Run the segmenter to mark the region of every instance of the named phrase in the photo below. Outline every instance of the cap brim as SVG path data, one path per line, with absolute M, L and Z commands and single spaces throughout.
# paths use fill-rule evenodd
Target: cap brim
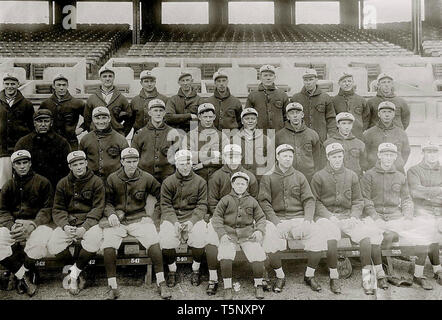
M 398 153 L 397 150 L 391 149 L 385 149 L 383 150 L 377 151 L 381 153 L 384 152 L 389 152 Z
M 17 161 L 27 159 L 27 160 L 31 160 L 31 157 L 25 156 L 19 156 L 13 160 L 12 159 L 12 163 L 16 162 Z
M 61 78 L 56 78 L 52 81 L 54 82 L 59 80 L 63 80 L 68 82 L 68 79 L 67 78 L 59 77 Z
M 8 80 L 15 80 L 13 81 L 19 82 L 19 80 L 17 78 L 13 77 L 7 77 L 3 78 L 3 81 Z
M 188 73 L 184 74 L 181 74 L 178 79 L 178 80 L 182 80 L 180 79 L 187 76 L 192 76 L 192 74 Z
M 42 118 L 47 118 L 52 119 L 52 116 L 48 115 L 40 115 L 33 118 L 33 120 L 36 120 Z
M 87 160 L 83 157 L 77 156 L 79 157 L 75 157 L 68 162 L 68 164 L 72 164 L 74 162 L 81 160 Z
M 327 156 L 329 156 L 339 152 L 343 152 L 344 154 L 344 150 L 334 150 L 330 151 L 328 154 L 327 152 Z
M 288 148 L 285 148 L 280 150 L 276 153 L 278 154 L 286 151 L 290 151 L 294 153 L 296 152 L 292 149 Z
M 163 105 L 153 105 L 148 107 L 149 110 L 155 108 L 160 108 L 165 109 L 165 106 Z

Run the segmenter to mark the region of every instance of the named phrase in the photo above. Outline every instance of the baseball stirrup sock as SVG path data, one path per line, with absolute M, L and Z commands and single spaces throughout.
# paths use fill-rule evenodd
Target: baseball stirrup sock
M 149 249 L 148 250 L 148 255 L 152 260 L 155 270 L 155 271 L 160 272 L 158 271 L 163 271 L 163 258 L 162 254 L 161 249 L 158 243 L 157 244 L 151 245 Z
M 217 258 L 218 250 L 216 246 L 212 245 L 207 245 L 206 248 L 206 256 L 208 268 L 210 270 L 216 270 L 217 268 L 218 262 Z
M 221 275 L 223 279 L 228 278 L 232 279 L 232 260 L 228 260 L 224 259 L 220 261 Z
M 113 248 L 105 248 L 103 251 L 104 261 L 107 277 L 110 278 L 116 277 L 116 259 L 117 261 L 116 250 Z
M 232 288 L 232 279 L 230 278 L 224 278 L 223 281 L 224 285 L 224 289 Z
M 165 263 L 168 265 L 170 265 L 174 263 L 176 259 L 176 250 L 174 249 L 162 249 L 163 259 L 164 263 Z
M 283 270 L 281 266 L 280 268 L 274 270 L 276 274 L 276 277 L 281 279 L 286 277 L 285 276 L 285 275 Z
M 113 289 L 117 289 L 117 284 L 116 277 L 111 277 L 113 278 L 108 278 L 108 285 Z
M 88 265 L 89 261 L 90 260 L 94 257 L 95 253 L 91 252 L 88 251 L 82 248 L 80 251 L 78 258 L 76 262 L 77 267 L 81 270 L 82 270 Z
M 262 261 L 256 261 L 251 263 L 252 265 L 252 269 L 254 278 L 263 278 L 264 276 L 264 262 Z
M 205 251 L 204 248 L 200 248 L 188 247 L 191 249 L 192 253 L 193 260 L 196 262 L 201 263 L 202 259 L 203 256 Z
M 212 281 L 218 282 L 218 276 L 216 268 L 215 270 L 209 270 L 209 280 Z
M 371 265 L 371 245 L 370 240 L 369 238 L 365 238 L 360 241 L 360 256 L 361 264 L 363 267 Z
M 337 240 L 328 240 L 327 242 L 327 246 L 328 248 L 326 256 L 327 256 L 327 264 L 330 269 L 336 269 L 337 267 Z
M 282 266 L 281 256 L 279 251 L 275 253 L 269 253 L 268 256 L 269 263 L 272 269 L 276 270 L 277 269 L 281 268 Z
M 311 268 L 312 269 L 316 269 L 319 264 L 320 260 L 321 260 L 322 252 L 317 252 L 309 251 L 307 254 L 308 257 L 307 266 Z
M 156 280 L 158 286 L 160 283 L 165 281 L 164 272 L 157 272 L 156 275 Z
M 22 267 L 23 263 L 20 258 L 20 254 L 15 252 L 10 256 L 0 261 L 0 264 L 4 266 L 6 269 L 15 274 L 18 270 Z
M 371 258 L 373 262 L 374 265 L 380 265 L 382 264 L 382 260 L 381 245 L 372 245 L 371 248 Z
M 439 247 L 440 248 L 438 243 L 434 243 L 429 246 L 428 254 L 430 261 L 433 266 L 438 265 L 440 266 Z

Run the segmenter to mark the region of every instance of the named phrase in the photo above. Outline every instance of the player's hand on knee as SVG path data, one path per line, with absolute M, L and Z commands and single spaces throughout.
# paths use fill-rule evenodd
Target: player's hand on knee
M 177 221 L 174 225 L 175 229 L 175 234 L 179 237 L 180 237 L 182 229 L 181 224 L 178 222 Z
M 76 232 L 76 228 L 75 226 L 65 225 L 63 229 L 68 236 L 71 237 L 75 237 Z
M 259 230 L 257 230 L 252 233 L 252 234 L 249 238 L 249 240 L 260 243 L 262 243 L 263 239 L 263 235 L 261 231 Z
M 282 222 L 281 222 L 277 224 L 276 227 L 280 237 L 284 239 L 287 237 L 288 231 Z
M 192 229 L 194 225 L 193 224 L 190 220 L 188 221 L 186 221 L 183 225 L 183 231 L 185 231 L 190 232 Z
M 120 225 L 120 221 L 117 215 L 116 214 L 112 214 L 108 217 L 108 221 L 111 227 L 115 227 Z
M 22 241 L 26 239 L 25 234 L 25 230 L 24 226 L 20 223 L 18 223 L 16 222 L 12 227 L 10 232 L 11 238 L 18 242 Z
M 80 228 L 76 228 L 76 230 L 75 234 L 76 238 L 83 238 L 84 234 L 85 234 L 86 230 L 84 227 L 78 227 Z

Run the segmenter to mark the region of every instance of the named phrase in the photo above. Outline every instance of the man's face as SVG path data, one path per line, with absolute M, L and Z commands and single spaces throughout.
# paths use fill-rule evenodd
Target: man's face
M 20 176 L 25 176 L 29 171 L 31 167 L 31 161 L 28 159 L 21 159 L 23 160 L 18 160 L 13 162 L 12 166 L 16 173 Z
M 267 86 L 271 86 L 274 84 L 276 77 L 276 76 L 273 72 L 269 71 L 262 71 L 260 75 L 260 79 L 263 85 L 269 87 Z
M 353 121 L 349 120 L 342 120 L 338 122 L 337 125 L 339 132 L 344 136 L 348 136 L 351 132 L 353 125 Z
M 252 114 L 246 114 L 248 115 L 244 115 L 241 121 L 245 129 L 252 130 L 253 130 L 256 128 L 258 119 L 256 115 Z
M 378 111 L 378 115 L 381 121 L 388 124 L 389 123 L 392 121 L 393 121 L 395 115 L 395 111 L 394 111 L 390 109 L 380 109 L 382 110 Z
M 397 153 L 390 151 L 386 151 L 382 152 L 378 152 L 378 157 L 380 160 L 382 166 L 388 169 L 392 167 L 397 158 Z
M 246 191 L 248 187 L 248 183 L 246 179 L 239 177 L 237 178 L 235 178 L 232 183 L 232 187 L 237 194 L 244 194 Z
M 353 82 L 354 84 L 353 77 L 345 77 L 345 78 L 340 81 L 339 80 L 339 85 L 342 90 L 345 91 L 350 91 L 353 87 Z
M 110 116 L 103 114 L 100 115 L 100 114 L 93 117 L 93 122 L 95 126 L 98 130 L 103 130 L 109 127 L 111 120 Z
M 307 91 L 311 91 L 316 88 L 316 83 L 317 85 L 318 78 L 313 75 L 309 75 L 304 77 L 303 78 L 304 85 Z
M 14 96 L 18 90 L 19 84 L 17 81 L 11 79 L 7 79 L 3 82 L 6 95 L 10 96 Z
M 188 158 L 181 158 L 176 160 L 176 167 L 179 173 L 183 176 L 188 176 L 190 173 L 192 169 L 192 160 Z
M 156 79 L 148 77 L 141 80 L 141 84 L 144 90 L 148 92 L 152 92 L 155 88 L 156 84 Z
M 390 93 L 393 87 L 393 80 L 389 78 L 383 78 L 378 82 L 378 86 L 381 91 L 382 92 L 386 93 Z
M 100 80 L 103 86 L 104 87 L 108 88 L 112 87 L 114 82 L 115 76 L 112 72 L 103 72 L 100 76 Z
M 55 91 L 56 95 L 61 96 L 62 96 L 66 95 L 68 87 L 68 82 L 65 80 L 56 80 L 53 85 L 53 87 Z
M 212 112 L 214 111 L 208 111 L 201 113 L 198 116 L 199 121 L 200 119 L 201 126 L 205 128 L 209 128 L 213 126 L 214 121 L 216 117 L 216 115 Z
M 437 150 L 426 150 L 423 152 L 424 162 L 431 164 L 434 164 L 438 162 L 439 160 L 439 151 Z
M 228 84 L 228 79 L 224 77 L 220 77 L 215 80 L 215 86 L 218 92 L 222 93 L 226 92 Z
M 135 172 L 138 166 L 139 160 L 139 158 L 137 157 L 129 157 L 131 158 L 126 158 L 121 160 L 121 163 L 125 172 L 128 176 L 132 176 Z
M 152 107 L 148 112 L 149 116 L 151 117 L 152 121 L 159 123 L 162 122 L 165 115 L 165 109 L 161 107 Z
M 291 109 L 287 114 L 287 119 L 289 120 L 292 125 L 298 125 L 301 123 L 304 116 L 304 115 L 303 111 L 299 110 L 295 110 Z
M 40 134 L 44 134 L 48 132 L 50 129 L 52 125 L 52 119 L 48 117 L 41 117 L 36 119 L 35 118 L 34 123 L 35 131 Z
M 178 83 L 180 87 L 183 91 L 190 91 L 191 89 L 191 85 L 193 80 L 191 75 L 189 75 L 181 78 L 178 82 Z
M 82 177 L 87 171 L 87 160 L 86 160 L 80 159 L 82 160 L 77 160 L 69 164 L 69 167 L 75 177 L 78 178 Z
M 241 164 L 242 156 L 240 153 L 232 152 L 228 152 L 230 153 L 224 153 L 223 156 L 224 162 L 229 165 L 234 164 L 232 165 L 237 165 Z
M 343 152 L 337 152 L 333 154 L 332 154 L 329 156 L 327 156 L 328 161 L 330 162 L 330 166 L 335 170 L 337 170 L 341 168 L 343 166 L 344 154 Z
M 290 168 L 293 164 L 294 157 L 294 153 L 292 151 L 289 150 L 281 152 L 275 156 L 278 162 L 282 167 L 286 168 Z

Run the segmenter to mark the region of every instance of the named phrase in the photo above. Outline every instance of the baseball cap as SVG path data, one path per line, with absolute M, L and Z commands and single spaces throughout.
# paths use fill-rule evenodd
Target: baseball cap
M 336 115 L 336 122 L 338 122 L 342 120 L 349 120 L 354 122 L 355 120 L 353 114 L 346 112 L 341 112 Z
M 266 72 L 264 71 L 273 72 L 275 75 L 276 71 L 276 70 L 274 66 L 266 64 L 266 65 L 261 66 L 259 70 L 259 73 Z
M 353 77 L 353 75 L 351 73 L 347 72 L 344 71 L 344 73 L 343 71 L 338 80 L 338 82 L 339 82 L 344 79 L 348 77 Z
M 426 141 L 421 147 L 421 150 L 424 151 L 439 151 L 439 145 L 435 144 L 430 141 Z
M 287 114 L 290 110 L 296 110 L 303 111 L 303 107 L 300 103 L 296 102 L 292 102 L 294 103 L 290 103 L 286 106 L 286 110 Z
M 240 146 L 236 144 L 229 144 L 225 146 L 223 150 L 223 154 L 229 154 L 231 153 L 242 154 L 242 151 L 241 146 Z
M 48 109 L 43 109 L 41 108 L 34 112 L 33 119 L 35 120 L 41 118 L 53 118 L 52 112 Z
M 140 74 L 140 80 L 142 80 L 146 78 L 149 78 L 156 79 L 156 75 L 155 77 L 150 70 L 143 70 Z
M 317 77 L 318 75 L 317 76 L 317 71 L 315 69 L 309 68 L 310 69 L 306 69 L 303 74 L 303 78 L 306 77 L 310 76 L 314 76 Z
M 256 115 L 258 118 L 258 113 L 256 109 L 252 108 L 245 108 L 241 113 L 241 117 L 242 119 L 245 115 L 252 114 Z
M 100 115 L 106 115 L 110 116 L 109 108 L 101 106 L 93 109 L 92 116 L 94 117 Z
M 198 115 L 206 111 L 211 110 L 215 113 L 215 108 L 213 104 L 209 103 L 204 103 L 200 105 L 199 105 L 197 113 L 198 113 Z
M 338 152 L 344 152 L 344 150 L 343 146 L 339 143 L 332 143 L 328 145 L 327 144 L 326 151 L 326 155 L 331 155 Z
M 231 182 L 232 182 L 237 178 L 241 178 L 245 179 L 249 184 L 250 178 L 246 173 L 240 171 L 235 173 L 231 176 Z
M 191 151 L 184 149 L 183 149 L 176 152 L 174 158 L 175 156 L 175 161 L 176 161 L 182 158 L 191 159 L 192 159 L 192 155 Z
M 192 74 L 190 72 L 186 71 L 182 71 L 179 76 L 178 79 L 178 81 L 182 79 L 181 78 L 185 77 L 186 76 L 192 76 Z
M 282 152 L 290 150 L 291 151 L 294 153 L 295 151 L 293 147 L 291 145 L 287 144 L 283 144 L 279 145 L 276 149 L 276 154 L 278 154 Z
M 132 158 L 139 158 L 139 154 L 138 150 L 134 148 L 129 147 L 124 149 L 123 149 L 121 153 L 121 159 Z
M 225 72 L 221 71 L 218 71 L 214 73 L 213 76 L 213 81 L 216 81 L 217 78 L 222 78 L 220 77 L 228 78 L 228 76 Z
M 3 81 L 8 80 L 6 79 L 14 80 L 18 82 L 19 82 L 19 79 L 12 73 L 8 73 L 8 72 L 4 74 L 3 77 Z
M 386 73 L 380 73 L 377 78 L 377 82 L 378 82 L 383 79 L 386 78 L 391 78 L 389 79 L 394 80 L 392 76 Z
M 381 143 L 378 147 L 378 152 L 385 152 L 389 151 L 397 153 L 397 148 L 395 144 L 391 143 Z
M 68 81 L 67 77 L 60 73 L 56 75 L 53 78 L 53 83 L 58 80 L 63 80 Z
M 99 71 L 99 75 L 100 77 L 102 73 L 106 72 L 110 72 L 114 74 L 115 76 L 115 70 L 114 72 L 113 68 L 106 66 L 104 66 L 100 68 Z
M 86 160 L 86 155 L 83 151 L 79 150 L 75 151 L 74 151 L 68 154 L 67 159 L 68 164 L 70 164 L 75 161 L 80 160 Z
M 31 159 L 31 154 L 26 150 L 19 150 L 15 152 L 11 155 L 11 162 L 14 163 L 16 161 L 24 159 Z
M 154 99 L 150 101 L 149 100 L 148 107 L 149 110 L 154 107 L 163 107 L 161 108 L 165 109 L 165 103 L 160 99 Z
M 382 109 L 390 109 L 394 111 L 395 111 L 395 104 L 389 101 L 385 101 L 381 102 L 378 106 L 378 111 L 380 111 Z

